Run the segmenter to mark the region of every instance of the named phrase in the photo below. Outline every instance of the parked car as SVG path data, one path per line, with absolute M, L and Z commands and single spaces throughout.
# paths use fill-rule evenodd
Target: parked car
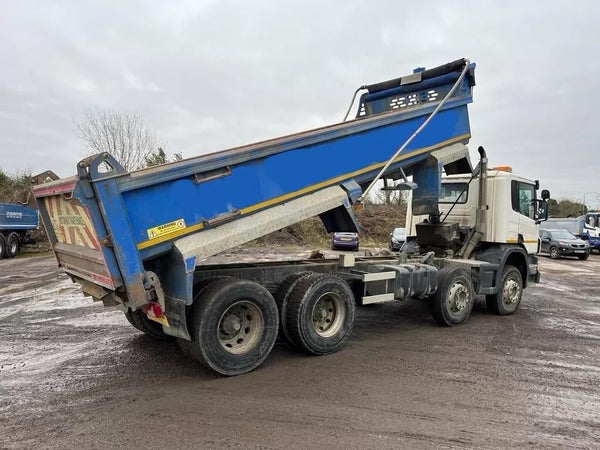
M 548 253 L 552 259 L 558 259 L 564 256 L 575 256 L 582 260 L 588 259 L 590 251 L 589 243 L 588 242 L 578 238 L 568 231 L 560 229 L 545 229 L 540 231 L 540 251 L 543 252 Z
M 401 247 L 406 241 L 406 233 L 405 228 L 395 228 L 391 234 L 390 232 L 390 236 L 389 249 L 392 251 L 400 251 Z
M 332 236 L 332 250 L 336 250 L 338 249 L 358 251 L 359 247 L 359 237 L 358 233 L 352 232 L 334 232 Z

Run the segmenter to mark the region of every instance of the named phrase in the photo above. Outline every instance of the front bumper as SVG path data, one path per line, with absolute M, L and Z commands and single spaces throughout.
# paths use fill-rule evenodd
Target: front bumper
M 399 251 L 404 243 L 405 242 L 397 242 L 391 241 L 389 245 L 390 250 L 393 251 Z
M 587 254 L 589 254 L 589 247 L 584 249 L 575 249 L 568 247 L 558 247 L 561 256 L 579 256 Z

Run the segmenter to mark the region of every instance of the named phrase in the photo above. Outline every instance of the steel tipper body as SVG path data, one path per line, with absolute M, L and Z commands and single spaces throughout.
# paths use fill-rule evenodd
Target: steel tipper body
M 405 187 L 416 188 L 412 207 L 420 214 L 436 215 L 440 176 L 442 166 L 448 174 L 472 171 L 465 145 L 471 137 L 467 106 L 472 100 L 475 67 L 464 59 L 434 69 L 417 71 L 408 76 L 363 87 L 355 120 L 288 136 L 129 173 L 108 154 L 93 155 L 79 163 L 77 176 L 34 186 L 33 190 L 59 265 L 81 285 L 84 292 L 107 305 L 120 305 L 133 326 L 158 338 L 177 337 L 184 351 L 218 372 L 229 375 L 247 372 L 263 362 L 274 343 L 278 331 L 298 349 L 314 354 L 330 353 L 342 347 L 352 328 L 355 300 L 360 304 L 406 298 L 437 295 L 451 315 L 436 318 L 447 325 L 461 324 L 468 316 L 473 299 L 473 276 L 491 263 L 470 261 L 467 255 L 459 263 L 439 262 L 427 253 L 404 265 L 393 259 L 357 260 L 347 255 L 337 261 L 301 261 L 291 264 L 254 264 L 227 267 L 202 265 L 205 258 L 318 214 L 329 231 L 359 231 L 351 207 L 377 177 L 402 181 Z
M 28 232 L 38 228 L 38 212 L 36 209 L 21 205 L 6 203 L 0 203 L 0 258 L 7 257 L 14 257 L 23 243 L 28 240 Z

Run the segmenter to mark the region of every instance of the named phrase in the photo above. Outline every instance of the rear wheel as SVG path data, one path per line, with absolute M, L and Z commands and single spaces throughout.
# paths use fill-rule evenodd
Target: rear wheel
M 559 259 L 560 257 L 560 253 L 558 249 L 559 248 L 552 246 L 549 251 L 551 259 Z
M 6 244 L 5 255 L 7 258 L 11 258 L 15 256 L 19 249 L 20 240 L 16 232 L 11 232 L 8 236 L 6 240 Z
M 4 237 L 1 233 L 0 236 L 0 259 L 4 258 L 6 247 L 6 242 Z
M 431 299 L 432 314 L 434 318 L 439 324 L 447 326 L 455 326 L 464 323 L 470 316 L 474 303 L 474 291 L 472 282 L 468 273 L 465 269 L 456 267 L 443 267 L 438 274 L 438 287 Z
M 523 289 L 523 279 L 519 270 L 515 266 L 508 265 L 503 269 L 502 280 L 499 290 L 496 294 L 486 295 L 486 303 L 489 311 L 498 315 L 509 315 L 514 313 L 518 308 L 521 301 Z
M 277 306 L 274 299 L 267 289 L 257 283 L 246 280 L 230 279 L 222 279 L 210 284 L 202 294 L 202 300 L 197 308 L 192 309 L 191 326 L 192 344 L 189 349 L 190 353 L 206 367 L 220 374 L 230 376 L 246 373 L 256 368 L 265 360 L 275 343 L 277 337 L 279 321 Z
M 135 328 L 156 339 L 161 340 L 171 340 L 175 338 L 165 333 L 161 324 L 150 319 L 147 316 L 141 309 L 134 311 L 129 309 L 125 314 L 127 319 Z
M 303 271 L 301 272 L 295 273 L 289 276 L 281 283 L 276 292 L 274 297 L 278 307 L 280 323 L 280 327 L 279 336 L 288 342 L 291 342 L 286 329 L 286 322 L 285 320 L 288 302 L 289 297 L 300 280 L 306 277 L 314 277 L 319 275 L 317 273 L 308 271 Z
M 589 253 L 585 253 L 587 254 L 579 255 L 578 254 L 578 258 L 581 260 L 587 260 L 589 257 Z
M 320 355 L 332 353 L 341 349 L 350 336 L 353 327 L 355 312 L 355 303 L 354 296 L 349 286 L 344 280 L 332 275 L 319 275 L 300 279 L 289 296 L 285 319 L 285 326 L 289 339 L 294 347 L 309 354 Z
M 189 357 L 194 358 L 193 349 L 197 344 L 193 342 L 193 322 L 192 318 L 194 314 L 194 310 L 201 307 L 203 295 L 207 288 L 212 284 L 220 280 L 227 279 L 234 279 L 231 277 L 222 276 L 202 281 L 194 285 L 194 290 L 193 303 L 186 313 L 188 329 L 192 340 L 188 340 L 181 338 L 177 338 L 178 345 L 184 354 Z
M 142 329 L 138 328 L 138 326 L 134 320 L 133 321 L 132 313 L 133 313 L 131 309 L 128 308 L 126 312 L 124 314 L 127 320 L 132 326 L 140 331 L 144 331 Z

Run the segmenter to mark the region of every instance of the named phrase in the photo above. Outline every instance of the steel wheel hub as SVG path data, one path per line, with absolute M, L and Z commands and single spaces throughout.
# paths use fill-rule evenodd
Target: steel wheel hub
M 223 348 L 230 353 L 237 354 L 241 354 L 253 349 L 262 336 L 264 320 L 262 313 L 255 304 L 248 301 L 238 301 L 227 309 L 221 317 L 218 327 L 218 339 Z
M 316 333 L 323 337 L 330 337 L 336 334 L 342 327 L 345 317 L 345 307 L 341 298 L 337 293 L 332 292 L 323 295 L 318 299 L 313 308 L 312 315 L 313 326 Z
M 469 289 L 461 283 L 455 283 L 450 289 L 448 294 L 448 298 L 449 304 L 451 311 L 456 312 L 460 312 L 464 310 L 467 306 L 470 300 Z
M 513 304 L 519 299 L 520 287 L 519 283 L 512 279 L 506 280 L 503 290 L 503 297 L 504 303 L 508 305 Z

